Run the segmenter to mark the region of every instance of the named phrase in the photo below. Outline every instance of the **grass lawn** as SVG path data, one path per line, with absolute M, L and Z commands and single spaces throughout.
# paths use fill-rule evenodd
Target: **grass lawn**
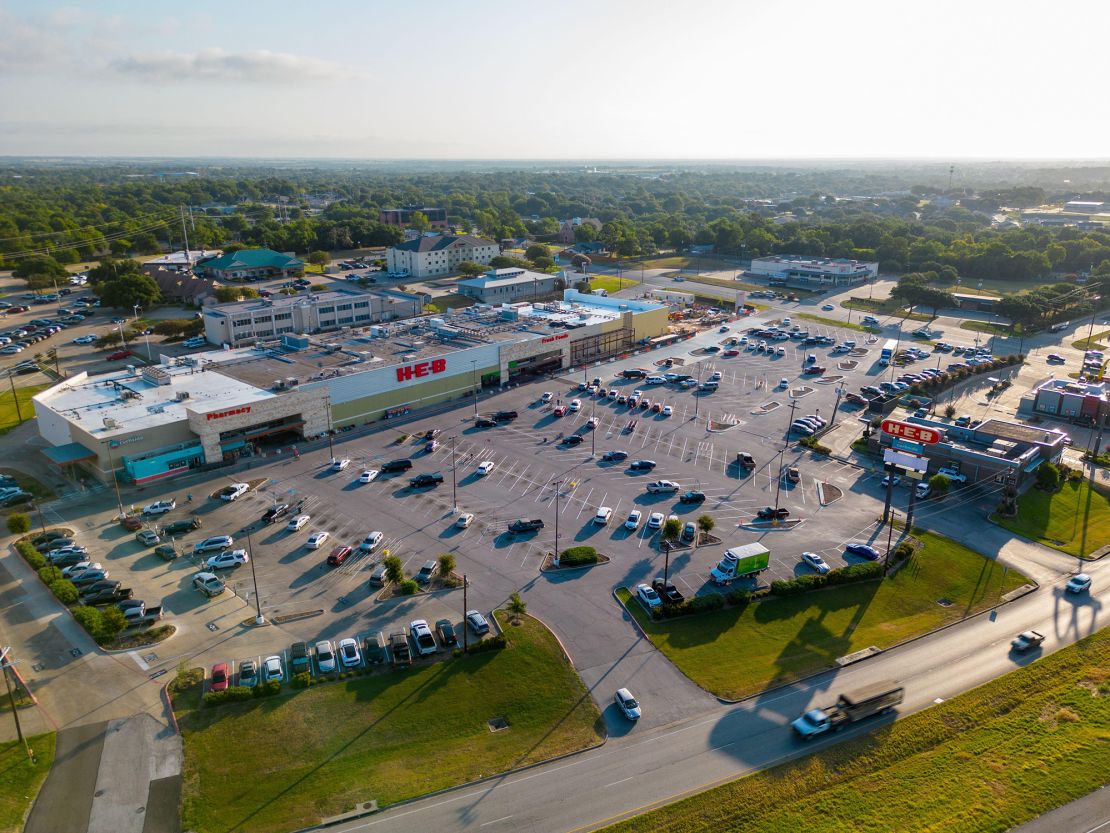
M 802 319 L 813 321 L 830 327 L 845 328 L 856 330 L 869 333 L 877 332 L 877 329 L 863 326 L 854 322 L 850 323 L 843 321 L 809 313 L 797 313 L 796 317 Z
M 1079 350 L 1106 350 L 1106 338 L 1110 336 L 1110 330 L 1092 334 L 1090 338 L 1085 338 L 1072 342 L 1072 348 Z
M 1027 579 L 947 538 L 915 529 L 914 534 L 924 547 L 893 577 L 882 581 L 835 587 L 814 592 L 660 622 L 651 621 L 638 603 L 626 603 L 655 646 L 694 682 L 720 696 L 734 700 L 833 666 L 838 657 L 874 645 L 883 649 L 996 604 L 1001 595 L 1026 583 Z M 939 598 L 952 601 L 947 607 L 938 603 Z
M 16 404 L 18 399 L 18 410 L 22 413 L 23 421 L 34 418 L 34 407 L 30 398 L 50 386 L 46 384 L 35 385 L 16 387 L 16 396 L 13 397 L 10 386 L 5 390 L 0 391 L 0 434 L 5 433 L 20 424 Z
M 1000 526 L 1074 556 L 1086 557 L 1110 542 L 1110 496 L 1098 489 L 1092 489 L 1086 479 L 1076 482 L 1067 482 L 1056 492 L 1051 494 L 1032 486 L 1019 499 L 1017 516 L 1013 518 L 995 518 Z
M 512 645 L 506 649 L 323 685 L 262 700 L 213 708 L 180 710 L 185 759 L 183 827 L 200 833 L 289 831 L 352 808 L 357 801 L 376 799 L 382 806 L 597 744 L 601 739 L 601 717 L 573 668 L 567 665 L 552 633 L 528 616 L 519 627 L 505 626 Z M 510 727 L 493 733 L 486 721 L 505 716 Z M 196 689 L 178 699 L 196 705 Z
M 16 741 L 0 743 L 0 833 L 14 833 L 23 829 L 24 819 L 53 763 L 55 751 L 55 734 L 49 733 L 28 738 L 28 742 L 37 757 L 37 763 L 29 764 L 23 745 Z
M 620 278 L 613 276 L 594 276 L 589 278 L 589 283 L 592 290 L 602 289 L 612 293 L 638 285 L 639 281 L 625 277 Z
M 1012 329 L 1010 326 L 975 320 L 966 320 L 960 322 L 960 329 L 976 332 L 993 334 L 1007 337 L 1013 335 Z
M 1102 787 L 1110 768 L 1110 745 L 1105 731 L 1110 719 L 1110 631 L 1104 628 L 1095 635 L 971 691 L 865 735 L 751 775 L 609 827 L 606 833 L 695 833 L 726 830 L 735 833 L 840 833 L 851 830 L 872 833 L 901 833 L 905 831 L 1001 832 Z

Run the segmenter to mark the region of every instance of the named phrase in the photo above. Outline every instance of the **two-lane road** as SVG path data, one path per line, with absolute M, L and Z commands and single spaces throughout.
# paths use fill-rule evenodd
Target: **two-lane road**
M 632 726 L 597 750 L 401 805 L 382 814 L 335 827 L 340 831 L 520 831 L 543 833 L 593 829 L 615 819 L 647 809 L 819 747 L 803 747 L 787 728 L 790 721 L 811 706 L 831 703 L 839 691 L 880 679 L 895 678 L 906 686 L 906 701 L 899 710 L 902 715 L 931 706 L 1034 660 L 1036 655 L 1016 659 L 1007 649 L 1013 634 L 1033 626 L 1048 636 L 1044 649 L 1049 652 L 1097 630 L 1106 621 L 1099 595 L 1067 598 L 1061 589 L 1067 577 L 1061 577 L 991 615 L 981 615 L 842 670 L 833 672 L 641 734 Z M 1103 564 L 1092 566 L 1096 590 L 1110 581 L 1110 569 Z M 864 732 L 874 729 L 878 721 L 872 719 L 853 731 Z M 596 697 L 604 703 L 606 694 L 599 690 Z

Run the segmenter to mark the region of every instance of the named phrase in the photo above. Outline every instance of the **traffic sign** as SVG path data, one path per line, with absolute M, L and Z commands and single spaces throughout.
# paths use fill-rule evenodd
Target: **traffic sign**
M 882 431 L 895 437 L 927 444 L 934 444 L 941 442 L 941 434 L 939 430 L 920 425 L 913 424 L 890 419 L 885 419 L 881 424 Z

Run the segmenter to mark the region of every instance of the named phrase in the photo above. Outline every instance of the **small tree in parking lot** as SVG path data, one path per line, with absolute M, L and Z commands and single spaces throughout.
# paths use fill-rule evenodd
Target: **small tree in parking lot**
M 442 576 L 448 576 L 456 569 L 456 557 L 451 553 L 443 553 L 438 557 L 439 571 Z
M 514 624 L 518 623 L 520 618 L 527 612 L 527 604 L 523 601 L 518 592 L 514 591 L 510 596 L 509 601 L 506 608 L 512 618 Z
M 663 538 L 668 539 L 674 539 L 678 537 L 682 528 L 682 524 L 680 520 L 676 518 L 670 518 L 665 523 L 662 530 Z
M 403 564 L 400 558 L 396 556 L 389 556 L 383 559 L 382 563 L 386 571 L 386 577 L 390 582 L 399 583 L 404 579 Z
M 947 419 L 951 419 L 955 417 L 956 413 L 956 409 L 954 405 L 948 404 L 945 408 L 944 414 Z
M 27 533 L 31 527 L 31 521 L 30 516 L 24 513 L 14 513 L 7 519 L 7 527 L 9 532 L 14 535 L 19 535 Z
M 715 526 L 715 520 L 709 514 L 703 514 L 696 521 L 698 528 L 704 533 L 710 532 Z
M 939 498 L 947 494 L 951 486 L 951 482 L 950 478 L 942 474 L 936 474 L 931 477 L 928 482 L 932 494 Z

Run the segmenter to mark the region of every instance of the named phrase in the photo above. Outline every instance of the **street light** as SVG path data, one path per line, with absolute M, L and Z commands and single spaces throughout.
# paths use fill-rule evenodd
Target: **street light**
M 555 506 L 556 510 L 555 517 L 555 534 L 554 557 L 554 566 L 559 566 L 559 502 L 561 487 L 564 481 L 560 479 L 553 484 L 555 488 Z
M 452 499 L 453 511 L 457 512 L 458 508 L 457 501 L 457 480 L 456 457 L 456 436 L 451 436 L 449 440 L 451 444 L 451 460 L 452 482 Z
M 258 592 L 257 577 L 255 567 L 255 556 L 251 539 L 249 527 L 247 531 L 248 555 L 248 559 L 250 564 L 257 612 L 255 623 L 260 626 L 265 624 L 265 619 L 261 612 L 259 590 Z

